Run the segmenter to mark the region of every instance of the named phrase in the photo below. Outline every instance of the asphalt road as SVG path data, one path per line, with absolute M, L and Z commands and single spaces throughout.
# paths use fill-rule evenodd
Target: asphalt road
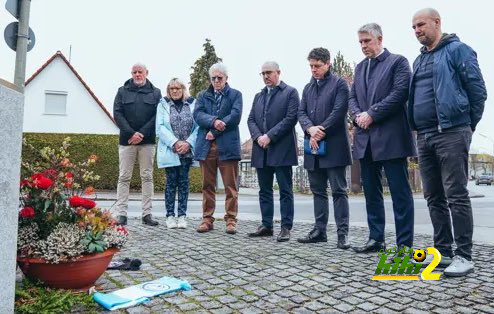
M 474 241 L 486 243 L 494 244 L 494 186 L 476 186 L 473 182 L 469 182 L 469 189 L 473 194 L 484 195 L 484 197 L 472 198 L 473 213 L 474 219 Z M 415 232 L 419 234 L 425 234 L 432 235 L 432 227 L 426 203 L 421 195 L 417 194 L 414 196 L 415 208 Z M 239 211 L 238 218 L 242 220 L 255 220 L 260 221 L 260 213 L 257 195 L 250 195 L 240 195 L 239 200 Z M 295 198 L 295 221 L 306 222 L 314 221 L 312 195 L 301 195 L 297 194 Z M 367 226 L 367 220 L 365 206 L 365 200 L 363 196 L 353 196 L 349 198 L 350 206 L 350 224 L 354 226 Z M 201 217 L 202 212 L 200 195 L 192 195 L 189 201 L 188 212 L 188 217 Z M 387 230 L 394 230 L 394 218 L 392 208 L 392 204 L 390 196 L 385 196 L 386 220 L 386 226 Z M 140 201 L 129 201 L 128 216 L 141 216 Z M 156 200 L 153 203 L 153 215 L 157 217 L 165 216 L 164 201 Z M 218 195 L 217 200 L 217 210 L 214 217 L 222 217 L 224 214 L 224 195 Z M 105 208 L 113 208 L 114 201 L 98 201 L 98 205 Z M 279 203 L 277 204 L 277 196 L 275 196 L 275 219 L 279 221 Z M 333 211 L 330 201 L 330 223 L 334 222 Z

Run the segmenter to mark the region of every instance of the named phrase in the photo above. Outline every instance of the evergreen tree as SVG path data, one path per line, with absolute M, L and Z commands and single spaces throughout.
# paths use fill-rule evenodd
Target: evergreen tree
M 209 68 L 214 64 L 223 60 L 217 56 L 214 47 L 211 43 L 211 39 L 206 39 L 206 41 L 203 45 L 205 53 L 199 58 L 191 68 L 193 71 L 190 75 L 190 94 L 195 98 L 199 92 L 206 89 L 209 85 Z
M 346 80 L 349 85 L 350 86 L 353 82 L 353 69 L 349 62 L 345 61 L 343 56 L 340 51 L 339 51 L 333 60 L 332 69 L 333 73 L 341 77 Z

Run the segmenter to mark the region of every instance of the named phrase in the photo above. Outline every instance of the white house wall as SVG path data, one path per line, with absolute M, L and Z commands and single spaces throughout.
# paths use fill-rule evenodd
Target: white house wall
M 72 133 L 95 134 L 118 134 L 119 130 L 102 109 L 62 59 L 56 58 L 45 68 L 26 86 L 25 93 L 25 100 L 23 130 L 24 132 L 47 133 Z M 45 91 L 67 91 L 66 115 L 50 115 L 44 114 L 45 100 Z

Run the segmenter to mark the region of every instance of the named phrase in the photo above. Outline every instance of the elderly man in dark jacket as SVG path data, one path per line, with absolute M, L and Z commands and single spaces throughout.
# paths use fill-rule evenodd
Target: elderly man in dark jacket
M 161 92 L 147 79 L 148 71 L 144 64 L 135 64 L 131 69 L 132 78 L 125 82 L 124 86 L 120 87 L 114 100 L 114 117 L 117 124 L 120 129 L 119 144 L 119 176 L 117 188 L 117 200 L 116 207 L 118 214 L 118 223 L 124 226 L 127 222 L 127 214 L 129 190 L 133 169 L 136 159 L 139 163 L 142 186 L 142 207 L 143 211 L 142 218 L 143 223 L 152 226 L 158 225 L 157 221 L 153 220 L 151 214 L 152 204 L 151 200 L 154 192 L 153 181 L 153 169 L 155 150 L 155 121 L 157 105 L 161 98 Z
M 407 59 L 402 56 L 390 53 L 382 44 L 383 37 L 381 27 L 377 24 L 371 23 L 363 26 L 357 31 L 362 51 L 366 58 L 357 65 L 349 102 L 350 112 L 356 126 L 353 150 L 353 157 L 360 160 L 362 180 L 366 202 L 367 216 L 369 231 L 369 239 L 363 246 L 354 248 L 358 253 L 374 251 L 386 246 L 384 239 L 385 219 L 382 180 L 382 169 L 384 168 L 392 198 L 396 232 L 396 243 L 400 250 L 406 247 L 411 248 L 413 244 L 414 209 L 413 196 L 408 180 L 408 173 L 407 156 L 414 156 L 416 152 L 406 114 L 406 104 L 411 72 Z
M 213 229 L 214 213 L 216 202 L 215 196 L 216 188 L 217 169 L 219 168 L 223 181 L 226 195 L 224 219 L 226 223 L 226 232 L 230 234 L 236 234 L 236 229 L 238 206 L 238 162 L 241 158 L 239 127 L 242 111 L 242 95 L 239 91 L 232 88 L 227 84 L 228 75 L 226 67 L 221 63 L 215 63 L 209 70 L 211 84 L 208 89 L 199 94 L 193 116 L 199 127 L 196 143 L 195 158 L 200 161 L 203 180 L 203 220 L 197 231 L 203 233 Z
M 326 233 L 329 209 L 327 188 L 328 179 L 331 187 L 338 238 L 337 247 L 345 250 L 350 247 L 348 239 L 349 207 L 348 203 L 346 173 L 346 166 L 351 165 L 352 161 L 349 144 L 346 117 L 348 106 L 348 86 L 346 81 L 330 72 L 330 52 L 324 48 L 315 48 L 309 54 L 308 58 L 313 77 L 304 89 L 300 106 L 298 112 L 298 119 L 312 151 L 319 151 L 319 154 L 304 154 L 304 166 L 308 171 L 310 187 L 314 197 L 314 204 L 315 226 L 306 237 L 296 240 L 302 243 L 327 242 L 327 237 Z M 326 145 L 326 152 L 322 152 L 318 147 Z
M 297 122 L 297 112 L 300 101 L 297 90 L 280 80 L 280 72 L 279 65 L 275 62 L 267 62 L 262 66 L 261 74 L 266 86 L 255 96 L 248 120 L 248 126 L 253 142 L 251 163 L 256 169 L 260 187 L 259 196 L 262 218 L 262 225 L 254 232 L 247 234 L 251 237 L 273 236 L 273 214 L 274 210 L 273 193 L 273 181 L 275 173 L 280 191 L 281 230 L 277 238 L 278 242 L 288 241 L 290 237 L 290 231 L 293 225 L 294 205 L 292 177 L 292 166 L 297 164 L 297 144 L 295 130 L 295 126 Z
M 441 30 L 441 17 L 437 11 L 429 8 L 418 11 L 413 18 L 413 28 L 418 41 L 422 44 L 421 53 L 415 61 L 409 98 L 409 117 L 412 127 L 417 130 L 417 142 L 419 153 L 419 166 L 423 183 L 424 195 L 427 201 L 434 230 L 434 247 L 439 250 L 442 256 L 439 266 L 448 266 L 443 273 L 449 276 L 463 276 L 475 270 L 472 260 L 472 245 L 473 223 L 471 204 L 467 189 L 468 177 L 468 155 L 473 132 L 482 116 L 487 95 L 485 84 L 480 70 L 475 51 L 467 45 L 461 42 L 455 34 L 443 34 Z M 431 263 L 429 254 L 423 264 Z M 456 249 L 453 253 L 453 242 L 456 242 Z

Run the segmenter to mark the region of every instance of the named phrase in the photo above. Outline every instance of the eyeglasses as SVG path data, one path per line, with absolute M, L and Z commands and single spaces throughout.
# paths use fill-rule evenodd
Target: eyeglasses
M 225 77 L 217 76 L 213 76 L 212 78 L 211 76 L 211 81 L 216 81 L 216 80 L 221 82 L 224 78 Z
M 258 74 L 262 75 L 260 76 L 264 76 L 267 75 L 268 76 L 272 74 L 273 73 L 275 72 L 273 71 L 264 71 Z
M 183 89 L 180 87 L 170 87 L 169 89 L 172 91 L 178 91 Z

